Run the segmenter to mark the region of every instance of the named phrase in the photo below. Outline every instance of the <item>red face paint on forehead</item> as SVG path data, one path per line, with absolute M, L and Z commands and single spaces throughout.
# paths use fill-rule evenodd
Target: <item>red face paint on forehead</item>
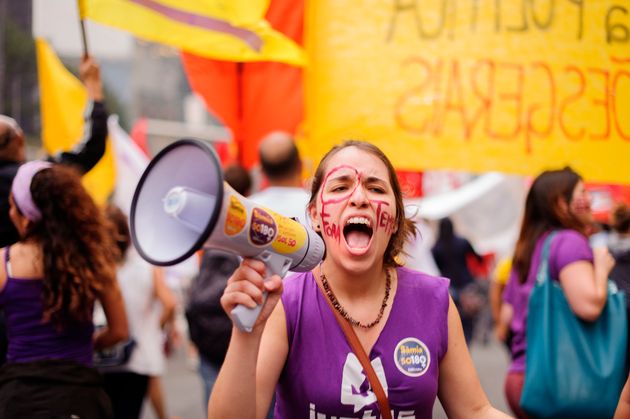
M 347 165 L 341 165 L 331 169 L 327 174 L 324 179 L 320 188 L 320 201 L 323 205 L 327 203 L 336 203 L 341 202 L 348 199 L 356 189 L 360 182 L 361 178 L 360 174 L 357 169 L 351 166 Z M 335 173 L 341 178 L 350 177 L 354 176 L 357 181 L 354 182 L 354 187 L 348 190 L 348 192 L 339 196 L 333 197 L 335 198 L 324 199 L 324 190 L 325 190 L 329 180 Z M 347 170 L 349 173 L 343 173 L 342 170 Z
M 341 234 L 341 230 L 340 226 L 329 221 L 330 214 L 327 209 L 329 205 L 333 205 L 348 201 L 355 192 L 357 188 L 361 187 L 363 178 L 367 179 L 367 182 L 384 182 L 379 176 L 365 176 L 353 166 L 342 164 L 331 169 L 325 176 L 321 186 L 319 196 L 321 207 L 322 230 L 324 234 L 339 241 Z M 395 227 L 396 219 L 390 212 L 384 209 L 390 206 L 390 202 L 383 200 L 368 197 L 368 200 L 375 211 L 375 221 L 374 230 L 383 229 L 388 233 L 392 233 Z M 334 182 L 338 181 L 340 186 L 347 187 L 347 190 L 336 193 L 326 190 L 330 187 L 329 182 Z M 334 183 L 331 187 L 335 188 Z
M 354 182 L 354 188 L 349 189 L 348 193 L 338 196 L 333 197 L 328 199 L 324 199 L 324 191 L 328 182 L 332 175 L 336 174 L 343 178 L 342 170 L 349 170 L 349 176 L 353 176 L 360 180 L 360 175 L 356 169 L 347 165 L 340 165 L 330 170 L 325 177 L 320 188 L 320 193 L 319 195 L 321 206 L 322 232 L 326 235 L 333 238 L 338 242 L 339 242 L 341 234 L 341 228 L 335 223 L 330 223 L 328 220 L 331 214 L 327 212 L 327 205 L 339 203 L 348 200 L 354 191 L 358 186 L 360 182 Z

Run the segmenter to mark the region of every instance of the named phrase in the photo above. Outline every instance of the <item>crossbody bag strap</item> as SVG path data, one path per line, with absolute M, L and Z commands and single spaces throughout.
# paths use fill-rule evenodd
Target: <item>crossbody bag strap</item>
M 345 335 L 345 336 L 353 351 L 359 360 L 367 376 L 369 382 L 376 396 L 381 412 L 382 419 L 392 419 L 389 403 L 387 397 L 367 355 L 360 342 L 350 323 L 345 319 L 341 315 L 334 307 L 322 287 L 320 283 L 314 275 L 317 285 L 325 300 L 328 304 L 331 310 Z
M 541 253 L 540 263 L 538 271 L 536 277 L 536 281 L 538 285 L 544 283 L 547 278 L 551 279 L 550 275 L 549 258 L 551 244 L 553 239 L 556 235 L 557 231 L 553 230 L 555 231 L 551 231 L 545 239 Z

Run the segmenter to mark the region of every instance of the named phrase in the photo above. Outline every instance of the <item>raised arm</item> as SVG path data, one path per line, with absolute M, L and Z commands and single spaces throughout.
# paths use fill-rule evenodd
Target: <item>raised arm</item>
M 245 259 L 229 280 L 221 302 L 224 309 L 228 314 L 240 303 L 252 308 L 262 301 L 262 290 L 268 291 L 268 298 L 251 333 L 243 332 L 234 326 L 227 354 L 209 400 L 208 411 L 208 418 L 264 418 L 269 407 L 277 381 L 287 356 L 288 348 L 284 311 L 279 301 L 282 290 L 281 278 L 275 274 L 266 282 L 262 282 L 266 266 L 258 260 Z
M 85 86 L 88 93 L 89 102 L 84 115 L 84 132 L 82 140 L 71 151 L 61 152 L 49 158 L 49 160 L 59 163 L 73 165 L 84 174 L 93 168 L 104 155 L 106 147 L 106 139 L 108 134 L 107 121 L 108 115 L 103 100 L 104 99 L 99 66 L 90 56 L 83 58 L 79 68 L 80 76 Z
M 481 385 L 466 345 L 459 315 L 451 298 L 448 313 L 448 348 L 446 354 L 440 363 L 440 367 L 438 396 L 449 418 L 482 418 L 486 419 L 499 418 L 510 418 L 506 414 L 494 408 L 490 403 Z

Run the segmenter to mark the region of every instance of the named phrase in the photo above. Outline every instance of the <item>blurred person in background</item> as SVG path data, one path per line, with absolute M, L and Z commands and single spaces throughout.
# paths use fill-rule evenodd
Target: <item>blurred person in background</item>
M 107 129 L 107 121 L 108 115 L 103 100 L 103 92 L 99 66 L 90 56 L 83 58 L 79 68 L 80 77 L 86 88 L 89 101 L 84 115 L 85 121 L 84 137 L 75 149 L 47 157 L 48 161 L 72 166 L 84 174 L 93 168 L 103 155 L 106 147 Z M 0 247 L 4 247 L 17 242 L 19 238 L 18 233 L 9 216 L 9 195 L 13 179 L 20 165 L 26 161 L 26 140 L 24 134 L 17 121 L 7 115 L 0 115 Z M 3 313 L 0 310 L 0 365 L 5 362 L 7 344 Z
M 481 263 L 483 259 L 474 249 L 468 240 L 455 234 L 453 222 L 448 218 L 440 219 L 437 239 L 432 249 L 433 257 L 441 275 L 450 279 L 450 291 L 460 314 L 466 342 L 469 345 L 473 337 L 475 317 L 481 308 L 481 301 L 476 295 L 474 290 L 475 280 L 468 266 L 468 257 L 473 257 Z
M 203 411 L 206 411 L 209 398 L 215 381 L 225 357 L 229 343 L 232 329 L 232 322 L 221 306 L 220 299 L 227 284 L 228 279 L 240 263 L 240 258 L 235 254 L 216 249 L 203 249 L 201 256 L 201 264 L 199 273 L 194 279 L 188 291 L 186 307 L 186 318 L 188 322 L 189 337 L 198 350 L 199 360 L 199 372 L 204 389 Z M 252 181 L 249 172 L 241 165 L 235 164 L 224 168 L 224 180 L 237 192 L 243 196 L 248 196 L 251 189 Z
M 303 225 L 307 225 L 306 208 L 309 197 L 303 186 L 302 177 L 302 161 L 292 136 L 285 132 L 276 131 L 269 134 L 262 139 L 259 146 L 259 159 L 262 172 L 267 182 L 267 187 L 261 191 L 251 195 L 249 199 L 284 216 L 295 218 Z
M 505 394 L 510 407 L 518 418 L 528 417 L 520 406 L 520 400 L 523 387 L 527 346 L 526 337 L 527 327 L 536 327 L 527 323 L 528 302 L 541 261 L 542 246 L 550 232 L 557 231 L 549 251 L 549 269 L 551 278 L 557 278 L 572 310 L 583 321 L 593 321 L 598 318 L 607 301 L 607 279 L 615 261 L 605 247 L 592 251 L 587 235 L 594 223 L 590 207 L 590 198 L 579 175 L 569 168 L 560 170 L 545 171 L 534 180 L 527 195 L 524 214 L 516 246 L 509 280 L 503 295 L 504 301 L 500 321 L 507 323 L 513 335 L 510 347 L 512 359 L 505 381 Z
M 615 260 L 615 265 L 610 273 L 610 277 L 625 294 L 626 298 L 626 304 L 630 315 L 630 217 L 630 207 L 624 203 L 619 203 L 613 210 L 611 217 L 611 224 L 612 230 L 608 236 L 608 248 Z M 628 362 L 630 362 L 630 345 L 628 345 Z
M 0 251 L 0 305 L 5 311 L 9 343 L 6 363 L 0 370 L 0 417 L 15 418 L 56 417 L 113 418 L 110 401 L 102 387 L 102 377 L 92 366 L 94 351 L 113 346 L 129 337 L 123 299 L 115 277 L 115 266 L 118 250 L 111 236 L 109 223 L 82 185 L 80 177 L 73 169 L 41 161 L 33 161 L 22 165 L 18 170 L 11 189 L 9 214 L 20 236 L 20 241 Z M 108 325 L 94 332 L 93 310 L 96 299 L 102 305 Z
M 117 365 L 109 365 L 101 369 L 104 378 L 106 390 L 111 399 L 115 418 L 120 419 L 132 419 L 140 417 L 150 378 L 160 376 L 165 372 L 166 362 L 163 347 L 163 330 L 174 319 L 176 307 L 175 298 L 165 283 L 162 269 L 149 264 L 141 258 L 131 244 L 131 239 L 127 216 L 116 206 L 108 205 L 105 211 L 107 217 L 113 224 L 112 234 L 119 249 L 119 257 L 117 261 L 117 279 L 124 299 L 129 325 L 129 331 L 134 343 L 130 353 Z M 167 416 L 162 412 L 160 419 Z
M 106 146 L 108 116 L 103 99 L 103 92 L 99 66 L 90 56 L 83 58 L 79 68 L 80 77 L 86 88 L 89 100 L 84 115 L 85 122 L 83 138 L 74 149 L 66 152 L 61 152 L 53 156 L 48 156 L 45 160 L 71 166 L 84 175 L 95 166 L 104 154 Z M 26 140 L 22 130 L 14 119 L 4 115 L 0 115 L 0 243 L 1 247 L 17 242 L 19 236 L 9 217 L 9 194 L 13 178 L 21 164 L 26 161 Z
M 512 256 L 501 258 L 493 273 L 489 290 L 489 299 L 492 316 L 495 337 L 500 341 L 505 343 L 509 349 L 510 332 L 508 323 L 500 321 L 501 309 L 503 301 L 503 293 L 509 278 L 512 266 Z

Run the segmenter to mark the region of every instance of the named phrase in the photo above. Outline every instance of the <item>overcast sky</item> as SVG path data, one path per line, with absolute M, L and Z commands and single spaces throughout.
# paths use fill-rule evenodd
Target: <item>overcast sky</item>
M 35 36 L 45 38 L 52 46 L 59 55 L 70 56 L 80 56 L 82 52 L 82 46 L 77 7 L 77 0 L 33 0 L 33 32 Z M 107 58 L 128 58 L 132 52 L 133 38 L 126 32 L 87 21 L 86 26 L 89 53 L 100 59 Z

